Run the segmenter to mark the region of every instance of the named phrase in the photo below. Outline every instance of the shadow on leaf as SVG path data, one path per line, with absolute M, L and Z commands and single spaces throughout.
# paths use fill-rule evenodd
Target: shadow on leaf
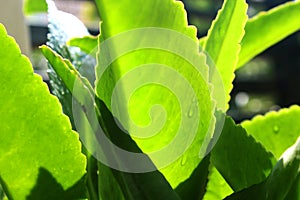
M 36 184 L 29 195 L 28 195 L 26 199 L 29 200 L 36 200 L 40 199 L 47 200 L 68 200 L 81 199 L 86 198 L 86 189 L 84 185 L 85 185 L 85 176 L 84 176 L 70 188 L 66 190 L 64 190 L 61 184 L 57 182 L 57 181 L 48 170 L 44 168 L 40 168 L 39 171 L 38 178 Z

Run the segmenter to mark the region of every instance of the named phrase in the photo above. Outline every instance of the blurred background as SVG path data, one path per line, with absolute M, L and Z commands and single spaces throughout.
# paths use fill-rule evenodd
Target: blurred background
M 227 112 L 238 122 L 243 120 L 252 118 L 255 114 L 262 114 L 271 110 L 277 110 L 282 107 L 288 107 L 293 104 L 300 104 L 300 66 L 300 32 L 297 32 L 255 58 L 245 66 L 236 72 L 236 78 L 234 82 L 234 88 L 231 95 L 230 110 Z M 47 65 L 45 60 L 38 49 L 38 46 L 46 43 L 48 30 L 47 25 L 47 15 L 43 12 L 28 15 L 24 18 L 19 16 L 20 20 L 24 22 L 24 26 L 17 25 L 23 29 L 15 30 L 16 25 L 16 16 L 9 12 L 6 13 L 0 9 L 0 22 L 9 24 L 12 21 L 6 20 L 7 15 L 13 16 L 13 26 L 8 29 L 9 34 L 15 36 L 22 49 L 30 58 L 37 73 L 41 74 L 46 82 L 48 81 L 46 70 Z M 198 37 L 205 36 L 212 21 L 215 17 L 219 8 L 221 7 L 223 0 L 183 0 L 188 14 L 189 23 L 198 27 Z M 88 28 L 91 34 L 95 35 L 99 33 L 98 25 L 100 20 L 92 0 L 55 0 L 56 4 L 59 9 L 73 14 L 83 21 Z M 261 11 L 268 10 L 275 6 L 288 1 L 285 0 L 248 0 L 249 7 L 248 12 L 249 18 Z M 9 2 L 14 2 L 16 1 L 6 1 L 2 5 L 8 5 L 3 10 L 8 10 Z M 19 5 L 18 10 L 20 10 L 23 0 L 16 0 Z M 24 33 L 20 37 L 19 32 Z

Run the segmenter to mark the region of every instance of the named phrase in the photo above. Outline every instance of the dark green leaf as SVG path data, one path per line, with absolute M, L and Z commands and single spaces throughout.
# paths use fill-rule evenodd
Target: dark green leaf
M 286 150 L 279 160 L 276 164 L 271 173 L 266 180 L 256 185 L 251 186 L 251 187 L 234 194 L 225 199 L 232 200 L 241 200 L 239 199 L 248 200 L 256 199 L 275 200 L 281 200 L 286 199 L 293 200 L 297 200 L 299 196 L 299 187 L 297 188 L 295 193 L 291 194 L 295 187 L 299 186 L 300 162 L 300 136 L 297 141 L 293 146 Z M 287 196 L 292 194 L 293 196 Z M 291 197 L 291 199 L 287 198 Z
M 175 190 L 179 196 L 183 199 L 189 199 L 198 200 L 202 199 L 206 191 L 205 189 L 208 181 L 208 177 L 210 160 L 210 154 L 208 154 L 199 164 L 188 179 L 177 186 Z
M 248 135 L 244 129 L 240 126 L 235 125 L 234 121 L 231 118 L 227 117 L 224 126 L 223 130 L 219 139 L 211 154 L 211 160 L 214 165 L 222 175 L 234 191 L 239 191 L 252 185 L 260 182 L 264 180 L 269 174 L 273 166 L 276 161 L 272 154 L 266 151 L 262 145 L 256 142 L 252 136 Z

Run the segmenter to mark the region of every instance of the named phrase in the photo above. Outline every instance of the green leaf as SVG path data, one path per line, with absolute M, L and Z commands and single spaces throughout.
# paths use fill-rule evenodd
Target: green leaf
M 170 0 L 159 0 L 145 1 L 135 0 L 131 1 L 107 0 L 96 0 L 102 20 L 98 60 L 96 72 L 96 94 L 106 105 L 123 126 L 131 135 L 143 152 L 147 153 L 172 186 L 174 188 L 189 177 L 200 162 L 199 153 L 201 146 L 204 150 L 207 144 L 203 142 L 206 137 L 211 137 L 214 127 L 214 106 L 212 102 L 208 82 L 208 73 L 204 54 L 199 52 L 198 40 L 196 36 L 196 28 L 187 25 L 186 13 L 181 2 Z
M 28 15 L 40 12 L 47 12 L 47 7 L 46 0 L 24 0 L 24 5 L 23 9 L 25 14 Z
M 248 121 L 248 120 L 243 122 L 242 125 L 250 135 L 254 137 L 256 141 L 260 142 L 260 143 L 278 159 L 283 152 L 290 146 L 294 143 L 299 135 L 300 131 L 300 127 L 298 126 L 300 118 L 300 106 L 295 105 L 288 108 L 284 108 L 277 112 L 273 111 L 268 113 L 264 116 L 255 116 L 252 120 Z
M 219 72 L 222 79 L 226 95 L 226 102 L 230 101 L 230 93 L 233 87 L 232 82 L 234 78 L 234 72 L 237 64 L 238 58 L 239 53 L 241 48 L 240 43 L 244 35 L 244 28 L 248 18 L 247 15 L 247 3 L 243 0 L 225 0 L 222 7 L 208 32 L 208 35 L 205 43 L 204 44 L 204 49 L 210 58 L 212 63 L 209 63 L 209 65 L 215 65 Z M 221 88 L 215 81 L 217 80 L 212 80 L 212 83 L 217 87 L 216 89 Z M 220 93 L 217 90 L 216 93 Z
M 173 199 L 180 199 L 159 171 L 155 171 L 146 173 L 128 173 L 111 169 L 99 163 L 99 194 L 100 198 L 105 199 L 122 199 L 124 194 L 125 199 Z M 90 99 L 94 99 L 93 91 L 87 80 L 80 75 L 68 60 L 64 59 L 48 47 L 43 46 L 42 51 L 57 73 L 62 79 L 69 90 L 74 92 L 74 87 L 79 87 L 75 89 L 81 91 L 73 93 L 74 97 L 85 110 L 84 111 L 88 119 L 91 126 L 95 119 L 89 118 L 87 110 L 91 104 L 93 107 L 95 103 L 90 101 Z M 99 111 L 98 119 L 101 126 L 106 132 L 107 136 L 111 138 L 112 142 L 134 152 L 141 152 L 140 150 L 131 138 L 119 128 L 110 112 L 106 107 L 105 104 L 96 98 L 97 100 L 97 108 Z M 122 165 L 127 165 L 128 160 L 123 161 L 112 150 L 103 155 L 116 156 L 115 160 Z M 97 143 L 93 143 L 91 148 L 95 147 L 98 152 L 102 151 L 98 149 L 103 147 Z M 92 136 L 93 142 L 97 142 L 97 138 L 94 137 L 98 134 L 97 130 Z M 150 165 L 153 165 L 149 158 L 146 158 L 146 162 Z M 114 195 L 106 195 L 110 193 L 114 193 Z M 119 186 L 122 190 L 120 192 Z M 120 185 L 115 185 L 117 183 Z M 101 188 L 105 184 L 105 186 Z
M 49 196 L 53 197 L 52 191 L 48 187 L 49 182 L 54 181 L 59 188 L 64 191 L 70 188 L 81 179 L 85 173 L 86 159 L 81 153 L 81 146 L 76 133 L 72 131 L 70 121 L 62 112 L 61 106 L 56 98 L 50 94 L 46 85 L 38 75 L 33 74 L 33 70 L 28 58 L 22 55 L 17 45 L 13 39 L 7 35 L 5 29 L 1 24 L 0 29 L 0 86 L 0 119 L 1 123 L 0 128 L 0 176 L 5 186 L 5 193 L 12 199 L 25 199 L 36 192 L 43 190 L 43 197 Z M 73 194 L 79 198 L 83 196 L 81 189 Z M 61 199 L 60 194 L 57 194 L 56 199 Z M 48 175 L 41 173 L 41 169 Z M 84 184 L 79 187 L 84 188 Z
M 70 40 L 69 40 L 67 44 L 70 46 L 80 47 L 78 48 L 82 49 L 80 50 L 88 54 L 92 54 L 94 55 L 98 49 L 98 37 L 92 36 L 84 36 L 86 37 L 77 38 L 73 38 Z
M 247 23 L 245 29 L 245 35 L 241 43 L 242 48 L 239 57 L 237 68 L 242 67 L 246 63 L 257 55 L 261 53 L 268 48 L 292 34 L 299 30 L 300 30 L 300 20 L 299 22 L 300 14 L 300 1 L 290 1 L 266 12 L 262 12 L 250 19 Z
M 300 199 L 300 189 L 299 191 L 300 185 L 300 173 L 298 173 L 298 175 L 296 179 L 295 179 L 293 184 L 290 190 L 289 189 L 289 193 L 285 196 L 285 200 L 287 200 L 296 199 L 294 200 Z
M 203 200 L 220 200 L 233 193 L 233 191 L 229 185 L 227 183 L 222 176 L 215 167 L 212 167 L 211 171 L 210 169 L 209 180 L 206 188 L 206 192 L 204 197 Z
M 264 180 L 269 174 L 273 166 L 276 161 L 271 153 L 267 152 L 262 145 L 256 142 L 252 136 L 248 135 L 244 129 L 240 126 L 235 125 L 234 121 L 227 116 L 222 133 L 216 145 L 212 151 L 211 156 L 212 162 L 228 183 L 234 191 L 239 191 L 252 185 L 260 182 Z
M 234 194 L 226 198 L 226 199 L 230 200 L 241 199 L 249 200 L 254 199 L 279 200 L 285 199 L 289 197 L 289 192 L 293 190 L 299 184 L 300 164 L 300 136 L 297 141 L 294 145 L 287 149 L 276 164 L 271 173 L 266 180 L 259 184 L 258 184 Z M 292 199 L 298 199 L 297 196 L 292 196 L 291 200 Z M 299 190 L 299 187 L 296 189 Z

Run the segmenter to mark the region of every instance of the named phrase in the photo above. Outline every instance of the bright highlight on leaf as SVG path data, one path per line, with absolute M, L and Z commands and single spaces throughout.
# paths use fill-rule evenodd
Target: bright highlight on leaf
M 68 193 L 67 190 L 72 188 L 84 175 L 86 162 L 85 158 L 81 153 L 81 146 L 77 133 L 71 130 L 71 125 L 68 118 L 62 114 L 62 109 L 57 98 L 51 95 L 46 85 L 38 75 L 33 74 L 33 70 L 28 58 L 22 55 L 17 45 L 13 39 L 7 35 L 4 27 L 0 25 L 0 99 L 0 122 L 0 176 L 5 188 L 5 192 L 9 198 L 18 199 L 26 199 L 26 197 L 34 197 L 40 194 L 54 198 L 61 198 L 61 196 L 79 198 L 85 197 L 83 181 L 80 182 L 76 192 Z M 52 191 L 47 189 L 50 183 L 53 190 L 57 189 L 57 193 L 53 194 Z
M 282 40 L 288 36 L 294 33 L 300 29 L 300 1 L 290 1 L 286 3 L 274 8 L 269 11 L 260 13 L 249 20 L 246 25 L 245 30 L 245 35 L 241 43 L 242 48 L 239 57 L 237 68 L 242 67 L 245 63 L 249 61 L 257 55 L 261 53 L 268 48 Z
M 205 55 L 198 52 L 198 41 L 195 28 L 188 25 L 183 4 L 177 1 L 167 0 L 139 1 L 97 0 L 97 4 L 102 22 L 99 48 L 98 63 L 96 70 L 96 93 L 131 135 L 143 152 L 147 153 L 169 182 L 173 188 L 188 178 L 201 160 L 198 155 L 202 145 L 207 146 L 204 142 L 205 137 L 211 137 L 214 127 L 214 105 L 212 104 L 210 90 L 208 83 L 208 69 L 205 63 Z
M 215 65 L 218 71 L 214 71 L 211 68 L 210 73 L 220 73 L 221 78 L 223 82 L 219 83 L 212 78 L 217 77 L 212 74 L 210 74 L 214 88 L 214 96 L 218 103 L 222 97 L 217 96 L 224 91 L 219 91 L 220 89 L 225 90 L 226 98 L 226 104 L 230 99 L 230 93 L 233 87 L 232 82 L 234 78 L 234 73 L 237 63 L 241 47 L 240 48 L 240 43 L 244 35 L 244 27 L 248 18 L 247 15 L 247 3 L 243 0 L 225 0 L 222 8 L 218 13 L 217 17 L 213 22 L 203 46 L 204 51 L 206 52 L 209 58 L 208 60 L 211 67 Z M 228 110 L 228 104 L 227 107 Z

